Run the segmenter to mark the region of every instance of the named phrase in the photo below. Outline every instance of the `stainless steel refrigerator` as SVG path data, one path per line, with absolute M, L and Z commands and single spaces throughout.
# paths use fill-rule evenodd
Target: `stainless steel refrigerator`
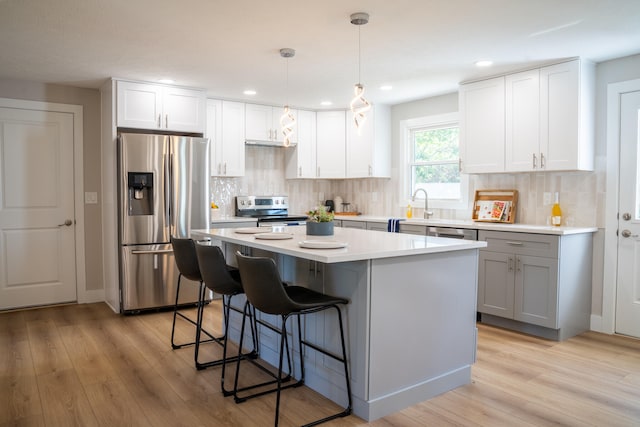
M 120 251 L 119 257 L 120 273 L 121 312 L 129 313 L 147 309 L 165 307 L 174 305 L 178 273 L 170 242 L 172 237 L 189 237 L 190 229 L 207 228 L 210 220 L 209 187 L 209 139 L 182 136 L 150 134 L 122 133 L 118 137 L 118 198 L 119 220 L 118 227 Z M 199 284 L 182 279 L 180 304 L 196 302 L 198 297 Z

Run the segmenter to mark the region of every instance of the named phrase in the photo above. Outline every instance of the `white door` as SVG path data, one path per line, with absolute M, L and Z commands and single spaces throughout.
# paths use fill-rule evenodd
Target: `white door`
M 616 321 L 615 332 L 622 334 L 640 337 L 640 201 L 639 154 L 640 137 L 638 130 L 640 123 L 640 91 L 622 94 L 620 98 L 620 165 L 618 243 L 618 277 L 616 301 Z
M 74 180 L 73 114 L 14 108 L 1 107 L 0 112 L 0 309 L 4 309 L 76 301 L 74 202 Z

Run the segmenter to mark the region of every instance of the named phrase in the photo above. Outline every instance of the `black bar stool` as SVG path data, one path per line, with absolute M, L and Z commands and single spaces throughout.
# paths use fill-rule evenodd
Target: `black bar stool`
M 282 389 L 304 385 L 304 360 L 302 346 L 307 346 L 343 363 L 348 399 L 348 405 L 340 412 L 312 422 L 305 426 L 311 426 L 341 417 L 350 416 L 352 409 L 352 401 L 350 381 L 344 336 L 344 329 L 339 305 L 345 305 L 349 303 L 347 299 L 331 296 L 299 286 L 284 286 L 275 263 L 271 258 L 249 257 L 237 252 L 236 256 L 245 293 L 249 302 L 259 311 L 269 314 L 281 316 L 282 324 L 278 371 L 277 378 L 282 378 L 283 358 L 287 336 L 286 322 L 290 316 L 296 316 L 298 321 L 298 338 L 301 372 L 299 381 L 285 386 L 278 379 L 276 389 L 259 393 L 249 396 L 241 397 L 237 395 L 237 387 L 240 365 L 239 360 L 236 369 L 236 376 L 234 388 L 236 402 L 242 402 L 249 398 L 276 391 L 275 427 L 278 425 L 279 415 L 280 394 Z M 318 346 L 302 339 L 300 316 L 322 311 L 332 308 L 336 310 L 339 322 L 342 351 L 342 356 L 337 356 Z M 241 348 L 244 329 L 243 323 L 240 342 Z

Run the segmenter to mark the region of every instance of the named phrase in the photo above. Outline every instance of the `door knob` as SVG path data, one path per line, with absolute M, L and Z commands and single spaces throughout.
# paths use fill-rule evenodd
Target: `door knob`
M 67 219 L 63 224 L 58 224 L 59 227 L 64 226 L 70 226 L 74 223 L 73 222 L 71 219 Z
M 631 237 L 636 238 L 639 236 L 636 234 L 632 234 L 630 230 L 626 229 L 621 232 L 622 237 L 628 238 Z
M 629 221 L 631 218 L 631 214 L 629 213 L 625 213 L 622 215 L 622 219 L 626 221 Z

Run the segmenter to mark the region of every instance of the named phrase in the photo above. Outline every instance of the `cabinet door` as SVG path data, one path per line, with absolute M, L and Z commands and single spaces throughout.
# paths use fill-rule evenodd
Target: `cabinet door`
M 285 154 L 286 164 L 286 179 L 305 178 L 316 178 L 316 113 L 311 111 L 301 110 L 297 110 L 297 146 L 287 149 Z
M 250 141 L 271 141 L 277 139 L 277 129 L 274 129 L 273 124 L 273 108 L 269 106 L 254 104 L 246 104 L 245 108 L 246 116 L 246 139 Z
M 505 127 L 506 131 L 505 140 L 505 171 L 528 171 L 540 169 L 539 134 L 539 115 L 540 95 L 539 72 L 538 69 L 506 76 L 505 83 L 506 98 L 505 109 L 506 120 Z
M 505 81 L 504 76 L 492 79 L 461 85 L 459 93 L 460 123 L 460 136 L 463 173 L 475 173 L 504 172 L 505 164 L 505 99 Z
M 541 119 L 540 128 L 542 153 L 544 157 L 544 169 L 549 170 L 574 170 L 579 169 L 578 161 L 579 141 L 579 61 L 572 61 L 542 68 L 540 72 Z
M 148 129 L 160 129 L 162 122 L 162 86 L 130 82 L 117 81 L 117 127 L 122 127 Z
M 222 101 L 222 119 L 223 123 L 222 130 L 222 149 L 221 166 L 220 170 L 222 176 L 244 176 L 245 172 L 245 104 L 238 102 Z
M 201 133 L 205 131 L 206 100 L 206 96 L 203 91 L 173 87 L 164 87 L 163 94 L 163 109 L 162 128 L 167 130 L 189 132 Z
M 520 321 L 555 329 L 558 328 L 557 316 L 558 302 L 558 259 L 521 255 L 517 255 L 516 260 L 515 291 L 515 298 L 514 319 Z
M 514 297 L 515 257 L 511 254 L 480 250 L 479 255 L 478 278 L 478 299 L 477 310 L 480 312 L 512 319 L 514 315 Z
M 316 176 L 319 178 L 345 178 L 345 159 L 346 140 L 345 129 L 345 111 L 317 112 L 317 148 L 316 152 L 317 166 L 317 172 Z
M 373 172 L 374 138 L 374 123 L 375 119 L 373 110 L 368 113 L 367 121 L 358 129 L 355 125 L 352 111 L 346 111 L 347 118 L 346 129 L 346 178 L 360 178 L 372 176 Z
M 210 165 L 211 176 L 219 176 L 222 172 L 222 101 L 220 100 L 208 99 L 206 109 L 206 124 L 205 137 L 209 138 L 211 144 Z

